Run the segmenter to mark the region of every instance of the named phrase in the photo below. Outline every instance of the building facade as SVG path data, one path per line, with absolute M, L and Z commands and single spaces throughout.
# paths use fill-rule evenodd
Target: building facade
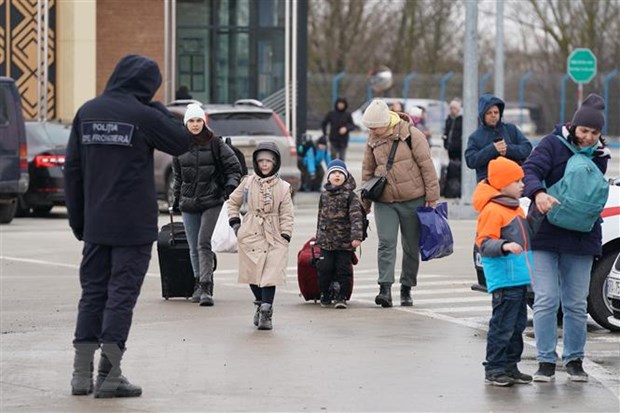
M 108 78 L 120 58 L 131 53 L 147 55 L 159 63 L 164 81 L 155 98 L 165 102 L 173 101 L 177 88 L 185 86 L 192 98 L 208 103 L 231 103 L 240 98 L 252 98 L 262 100 L 283 90 L 298 64 L 291 61 L 291 24 L 301 15 L 300 32 L 305 33 L 306 21 L 304 7 L 291 18 L 292 10 L 297 10 L 297 4 L 305 5 L 306 1 L 278 0 L 44 0 L 26 2 L 19 0 L 0 0 L 0 75 L 16 78 L 23 98 L 26 117 L 71 120 L 80 105 L 103 91 Z M 305 80 L 305 56 L 301 60 L 304 67 L 296 70 Z M 42 83 L 47 87 L 43 92 L 36 86 Z M 37 31 L 43 25 L 48 31 Z M 41 101 L 45 101 L 47 109 L 42 108 Z

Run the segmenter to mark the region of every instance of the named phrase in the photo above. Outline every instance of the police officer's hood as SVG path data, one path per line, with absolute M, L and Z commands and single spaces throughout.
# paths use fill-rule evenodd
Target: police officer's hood
M 117 92 L 134 95 L 140 101 L 144 103 L 149 103 L 152 99 L 160 86 L 162 81 L 160 70 L 156 62 L 146 57 L 138 55 L 127 55 L 120 60 L 116 66 L 106 85 L 105 92 Z
M 483 94 L 479 99 L 478 110 L 479 116 L 479 120 L 481 125 L 485 125 L 484 120 L 484 114 L 493 106 L 497 106 L 500 114 L 500 118 L 499 122 L 502 121 L 505 104 L 503 100 L 492 95 L 488 94 Z
M 257 146 L 253 153 L 253 168 L 255 173 L 262 178 L 265 178 L 277 174 L 280 168 L 281 164 L 281 156 L 278 147 L 276 143 L 271 141 L 267 141 L 265 142 L 260 142 Z M 258 167 L 257 154 L 261 151 L 268 151 L 273 153 L 276 161 L 273 169 L 269 175 L 263 175 Z

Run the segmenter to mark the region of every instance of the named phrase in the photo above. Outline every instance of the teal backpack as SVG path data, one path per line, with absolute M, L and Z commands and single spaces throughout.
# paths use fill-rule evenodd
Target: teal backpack
M 548 189 L 547 193 L 558 199 L 562 203 L 553 207 L 547 214 L 548 221 L 555 226 L 579 232 L 590 232 L 597 221 L 607 201 L 609 190 L 609 186 L 603 174 L 587 154 L 578 151 L 565 139 L 556 135 L 559 140 L 573 152 L 567 163 L 563 177 Z

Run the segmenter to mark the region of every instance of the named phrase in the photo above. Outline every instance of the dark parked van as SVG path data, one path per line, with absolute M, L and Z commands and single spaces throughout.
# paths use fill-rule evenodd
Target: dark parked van
M 20 96 L 16 87 L 14 80 L 6 77 L 0 77 L 0 224 L 11 222 L 15 215 L 18 195 L 25 193 L 29 183 L 26 134 Z

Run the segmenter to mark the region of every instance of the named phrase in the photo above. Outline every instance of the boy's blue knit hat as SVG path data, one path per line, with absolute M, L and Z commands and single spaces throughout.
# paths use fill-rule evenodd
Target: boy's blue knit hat
M 348 179 L 348 171 L 346 165 L 342 160 L 338 159 L 332 161 L 328 164 L 327 177 L 331 173 L 335 171 L 339 171 L 342 172 Z

